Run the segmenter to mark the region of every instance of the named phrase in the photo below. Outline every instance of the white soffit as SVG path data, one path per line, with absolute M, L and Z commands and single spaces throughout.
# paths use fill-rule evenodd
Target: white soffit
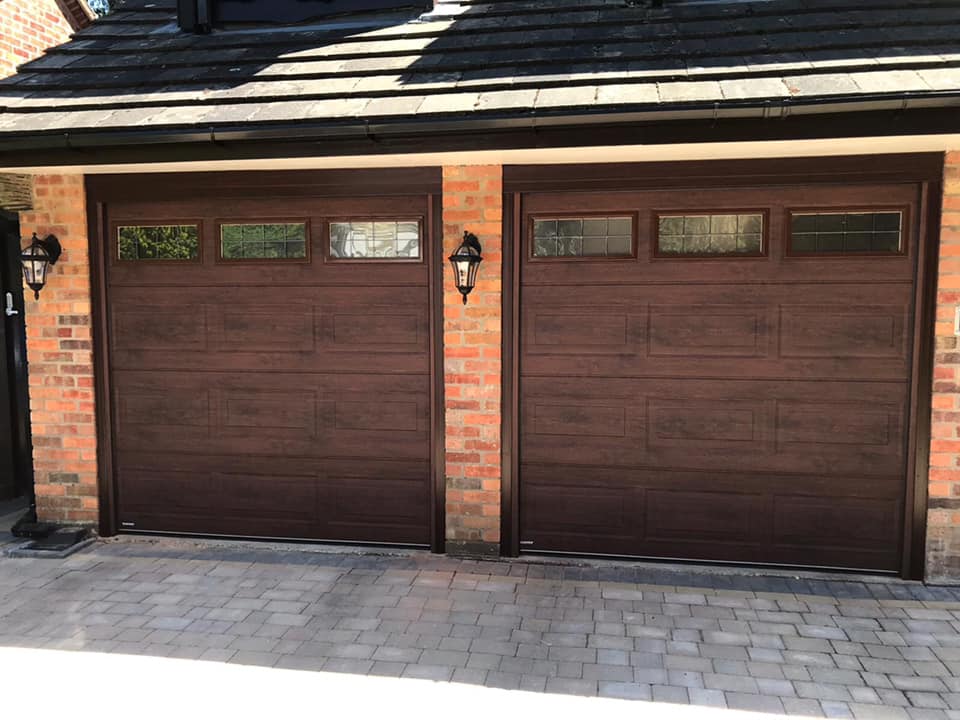
M 80 173 L 89 174 L 167 172 L 198 172 L 252 170 L 288 170 L 443 166 L 458 165 L 498 165 L 608 163 L 774 158 L 933 152 L 960 150 L 960 134 L 717 143 L 703 143 L 523 149 L 375 155 L 189 161 L 118 164 L 0 167 L 0 173 Z

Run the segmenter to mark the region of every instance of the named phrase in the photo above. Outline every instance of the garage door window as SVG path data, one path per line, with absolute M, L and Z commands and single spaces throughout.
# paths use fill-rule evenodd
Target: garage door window
M 656 256 L 667 257 L 763 256 L 765 252 L 764 239 L 764 215 L 760 212 L 744 213 L 705 214 L 667 213 L 657 215 L 656 232 Z
M 542 218 L 533 220 L 533 241 L 532 254 L 534 258 L 577 258 L 630 257 L 634 256 L 634 224 L 632 216 L 612 216 L 608 217 L 588 217 Z
M 306 222 L 278 223 L 220 224 L 221 259 L 226 260 L 302 260 L 308 257 L 307 231 L 308 227 Z
M 132 225 L 117 227 L 117 257 L 124 261 L 154 260 L 185 261 L 198 260 L 200 255 L 199 231 L 197 225 Z
M 421 256 L 421 239 L 420 222 L 416 220 L 401 220 L 355 220 L 335 221 L 330 223 L 330 241 L 329 254 L 331 259 L 364 260 L 419 260 Z
M 882 211 L 878 212 L 792 212 L 790 216 L 790 230 L 789 253 L 793 255 L 884 254 L 900 254 L 902 250 L 903 211 Z

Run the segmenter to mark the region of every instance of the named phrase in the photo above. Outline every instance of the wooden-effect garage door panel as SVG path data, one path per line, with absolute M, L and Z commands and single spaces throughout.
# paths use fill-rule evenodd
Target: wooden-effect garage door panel
M 120 372 L 114 375 L 116 446 L 124 451 L 161 452 L 230 453 L 242 448 L 244 452 L 312 457 L 390 457 L 416 459 L 428 459 L 429 379 L 418 376 L 316 375 L 269 373 L 224 374 L 219 372 L 176 373 L 168 371 Z
M 429 471 L 427 462 L 368 460 L 361 464 L 352 459 L 337 460 L 246 456 L 241 458 L 214 456 L 201 457 L 119 452 L 118 456 L 120 485 L 124 512 L 168 531 L 238 534 L 238 528 L 247 528 L 244 534 L 271 537 L 296 537 L 361 541 L 378 540 L 414 544 L 423 543 L 423 527 L 428 523 L 429 491 L 422 479 Z M 269 462 L 269 470 L 250 468 L 260 468 Z
M 856 285 L 773 285 L 707 286 L 657 285 L 624 286 L 580 285 L 575 292 L 585 297 L 581 305 L 568 287 L 526 286 L 521 310 L 522 364 L 524 375 L 563 374 L 582 376 L 684 376 L 793 378 L 807 376 L 852 379 L 861 378 L 903 380 L 909 370 L 911 353 L 910 321 L 913 288 L 908 283 Z
M 115 251 L 108 270 L 109 329 L 114 463 L 120 529 L 426 545 L 430 542 L 431 474 L 431 331 L 428 266 L 430 239 L 426 196 L 396 198 L 246 199 L 242 203 L 193 199 L 174 202 L 113 204 L 108 209 L 111 238 L 119 226 L 195 222 L 202 250 L 194 261 L 118 260 Z M 356 217 L 421 219 L 420 259 L 343 261 L 329 257 L 328 223 Z M 301 219 L 307 223 L 308 258 L 222 260 L 219 246 L 220 223 L 263 223 L 265 218 Z
M 114 368 L 137 368 L 145 361 L 155 368 L 191 370 L 202 364 L 205 369 L 294 371 L 340 373 L 362 368 L 365 372 L 389 374 L 428 373 L 429 317 L 424 288 L 289 288 L 284 291 L 285 301 L 280 305 L 262 299 L 263 291 L 233 289 L 179 288 L 173 294 L 169 288 L 123 288 L 114 292 L 111 337 Z
M 554 466 L 532 464 L 524 467 L 521 499 L 522 525 L 528 537 L 536 538 L 537 545 L 559 551 L 675 558 L 871 568 L 888 568 L 891 562 L 890 537 L 902 530 L 902 479 L 852 476 L 846 479 L 820 475 L 734 474 L 718 471 L 668 471 L 652 468 L 631 469 L 629 475 L 608 467 L 579 466 L 560 469 Z M 868 495 L 862 491 L 866 483 L 871 487 Z
M 905 503 L 917 248 L 917 187 L 907 185 L 585 193 L 532 193 L 522 197 L 519 323 L 519 497 L 521 549 L 529 550 L 838 567 L 893 571 L 900 568 Z M 840 212 L 848 209 L 895 208 L 902 212 L 903 253 L 792 256 L 788 248 L 788 218 L 794 209 Z M 762 257 L 659 257 L 655 251 L 658 214 L 732 214 L 754 207 L 767 219 Z M 634 217 L 636 254 L 631 257 L 534 257 L 530 237 L 536 219 L 579 217 Z
M 520 422 L 524 462 L 587 465 L 711 468 L 721 465 L 725 470 L 749 472 L 852 473 L 901 477 L 904 458 L 903 436 L 906 410 L 906 389 L 902 384 L 723 380 L 671 380 L 668 385 L 661 379 L 526 378 Z

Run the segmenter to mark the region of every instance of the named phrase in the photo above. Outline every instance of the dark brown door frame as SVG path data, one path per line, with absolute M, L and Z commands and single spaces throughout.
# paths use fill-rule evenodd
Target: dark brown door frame
M 512 557 L 520 554 L 519 501 L 519 305 L 521 301 L 520 276 L 522 244 L 522 201 L 524 191 L 597 190 L 739 186 L 779 184 L 830 184 L 864 182 L 911 182 L 920 185 L 920 217 L 914 220 L 920 243 L 917 259 L 910 389 L 909 427 L 907 441 L 907 478 L 901 574 L 902 578 L 923 579 L 930 438 L 930 423 L 940 205 L 943 157 L 942 153 L 785 159 L 601 164 L 557 166 L 505 166 L 503 206 L 503 352 L 501 526 L 501 554 Z
M 174 198 L 191 193 L 204 193 L 216 198 L 219 191 L 224 197 L 261 196 L 272 189 L 287 196 L 314 197 L 388 194 L 401 187 L 406 194 L 427 194 L 428 214 L 426 221 L 431 249 L 427 256 L 429 271 L 430 443 L 430 549 L 439 554 L 445 549 L 445 468 L 444 439 L 445 425 L 443 381 L 443 244 L 441 176 L 439 168 L 415 168 L 395 170 L 365 170 L 349 171 L 200 173 L 187 177 L 177 174 L 140 175 L 133 183 L 128 175 L 87 176 L 86 185 L 92 302 L 92 320 L 97 436 L 99 531 L 102 536 L 116 535 L 119 527 L 113 439 L 114 415 L 110 377 L 111 359 L 109 349 L 107 209 L 111 200 Z

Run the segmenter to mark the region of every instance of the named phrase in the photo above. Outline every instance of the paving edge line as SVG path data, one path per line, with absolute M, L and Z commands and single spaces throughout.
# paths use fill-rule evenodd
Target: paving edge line
M 750 567 L 676 562 L 527 554 L 516 557 L 498 557 L 463 554 L 452 555 L 435 554 L 425 550 L 377 546 L 341 545 L 319 543 L 139 534 L 92 539 L 96 543 L 104 545 L 142 546 L 171 551 L 208 550 L 242 550 L 254 552 L 288 552 L 308 554 L 366 557 L 444 559 L 511 565 L 519 564 L 550 567 L 598 569 L 609 568 L 626 568 L 657 573 L 664 573 L 741 578 L 773 578 L 873 585 L 889 585 L 956 588 L 948 583 L 924 583 L 892 576 L 769 567 Z

